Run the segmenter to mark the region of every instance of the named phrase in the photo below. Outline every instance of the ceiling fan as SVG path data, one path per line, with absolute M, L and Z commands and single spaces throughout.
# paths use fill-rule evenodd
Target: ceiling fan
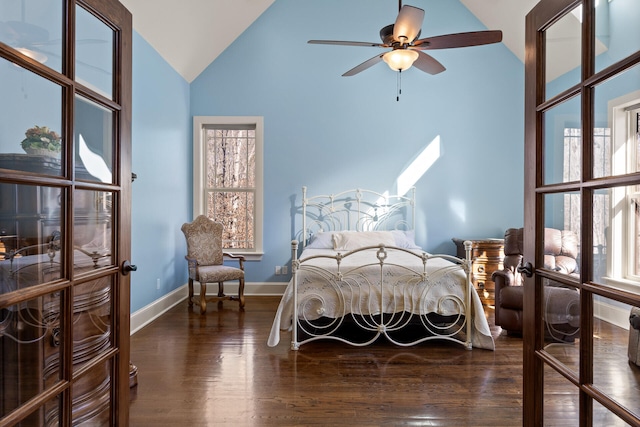
M 61 59 L 62 50 L 61 45 L 63 41 L 60 37 L 51 40 L 48 29 L 32 22 L 32 19 L 27 19 L 27 15 L 34 15 L 33 9 L 39 5 L 31 4 L 31 9 L 24 0 L 20 1 L 20 8 L 13 13 L 13 20 L 0 21 L 0 42 L 4 43 L 25 55 L 39 62 L 44 63 L 51 57 Z M 84 38 L 75 40 L 75 44 L 103 44 L 106 40 Z M 47 10 L 38 10 L 37 16 L 46 16 Z M 61 26 L 59 29 L 56 24 L 52 24 L 52 27 L 57 28 L 61 32 Z
M 438 60 L 422 51 L 427 50 L 474 46 L 502 42 L 502 32 L 498 30 L 493 30 L 457 33 L 419 39 L 424 16 L 424 10 L 410 5 L 401 5 L 403 1 L 399 0 L 399 12 L 394 24 L 383 27 L 380 31 L 380 37 L 383 43 L 371 42 L 337 41 L 327 40 L 308 40 L 309 44 L 318 44 L 388 48 L 392 50 L 377 55 L 346 72 L 341 76 L 353 76 L 365 70 L 382 61 L 386 62 L 392 70 L 401 72 L 409 68 L 413 65 L 424 72 L 434 75 L 444 71 L 445 67 Z
M 43 63 L 47 61 L 47 56 L 43 53 L 38 51 L 37 46 L 49 40 L 49 34 L 47 30 L 38 26 L 29 23 L 24 21 L 0 21 L 0 41 L 5 43 L 19 51 L 25 55 Z

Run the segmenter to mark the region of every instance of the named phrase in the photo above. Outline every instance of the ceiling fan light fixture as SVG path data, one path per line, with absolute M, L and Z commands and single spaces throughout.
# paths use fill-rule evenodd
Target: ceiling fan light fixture
M 413 63 L 417 60 L 419 54 L 416 50 L 402 49 L 396 49 L 391 51 L 384 54 L 383 57 L 384 62 L 394 71 L 403 71 L 411 67 Z
M 41 63 L 45 63 L 46 62 L 48 58 L 45 54 L 38 52 L 25 48 L 16 48 L 17 52 L 18 51 L 24 55 L 37 61 Z

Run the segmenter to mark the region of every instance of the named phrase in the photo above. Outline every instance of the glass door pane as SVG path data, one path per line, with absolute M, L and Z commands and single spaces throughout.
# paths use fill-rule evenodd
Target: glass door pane
M 600 0 L 595 2 L 596 32 L 595 49 L 596 59 L 595 63 L 596 71 L 600 71 L 616 62 L 621 60 L 637 51 L 640 34 L 640 2 L 632 0 L 613 1 L 609 0 Z
M 108 98 L 113 100 L 113 85 L 114 65 L 113 61 L 114 41 L 114 32 L 110 27 L 80 6 L 76 6 L 76 38 L 75 42 L 76 56 L 76 80 L 86 86 Z
M 60 107 L 64 90 L 61 86 L 22 67 L 13 64 L 0 57 L 0 90 L 3 102 L 11 106 L 4 109 L 0 117 L 0 168 L 56 176 L 62 175 L 61 155 L 66 139 L 63 130 L 63 119 Z
M 543 117 L 544 135 L 544 184 L 550 184 L 580 181 L 582 170 L 582 155 L 581 114 L 580 97 L 574 97 L 545 112 Z
M 60 73 L 62 65 L 63 28 L 63 2 L 59 0 L 31 0 L 9 1 L 5 0 L 0 3 L 0 41 L 17 50 L 28 58 L 35 60 Z
M 76 96 L 75 109 L 75 128 L 74 132 L 76 153 L 76 173 L 78 179 L 86 181 L 96 181 L 104 183 L 113 183 L 113 148 L 114 140 L 113 135 L 114 113 L 106 108 L 81 96 Z
M 546 99 L 549 99 L 575 85 L 580 82 L 581 74 L 581 35 L 582 7 L 579 6 L 556 22 L 551 27 L 545 31 L 545 49 L 546 55 L 544 59 L 546 83 Z

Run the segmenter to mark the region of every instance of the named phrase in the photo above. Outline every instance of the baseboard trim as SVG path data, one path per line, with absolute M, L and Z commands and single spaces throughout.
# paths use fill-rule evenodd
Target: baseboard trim
M 604 301 L 595 300 L 594 303 L 594 317 L 595 317 L 613 324 L 627 330 L 629 329 L 629 324 L 630 306 L 620 307 L 622 306 L 616 306 L 609 304 Z
M 184 300 L 188 294 L 187 286 L 186 284 L 165 295 L 139 310 L 131 314 L 130 319 L 130 334 L 131 336 L 167 311 Z
M 188 286 L 185 284 L 178 288 L 131 314 L 130 319 L 130 335 L 134 334 L 172 308 L 186 299 L 188 295 Z M 287 282 L 265 282 L 261 283 L 249 283 L 245 284 L 245 296 L 282 296 L 287 286 Z M 237 294 L 238 287 L 237 283 L 225 284 L 225 294 L 230 295 Z M 209 284 L 207 291 L 207 295 L 213 295 L 217 294 L 217 284 Z M 194 294 L 199 295 L 199 283 L 194 283 Z

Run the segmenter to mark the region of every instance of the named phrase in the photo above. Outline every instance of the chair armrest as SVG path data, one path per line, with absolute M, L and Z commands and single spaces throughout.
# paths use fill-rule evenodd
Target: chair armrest
M 496 271 L 492 273 L 492 279 L 494 282 L 494 295 L 495 301 L 494 320 L 496 325 L 502 326 L 501 314 L 502 306 L 502 289 L 510 286 L 515 285 L 515 279 L 513 271 L 508 268 L 504 268 L 506 269 Z
M 499 270 L 492 273 L 492 280 L 494 281 L 495 289 L 494 287 L 495 297 L 495 306 L 498 307 L 501 305 L 501 290 L 506 287 L 515 285 L 515 280 L 514 273 L 509 269 L 502 269 L 504 270 Z
M 494 280 L 496 293 L 498 292 L 498 288 L 502 289 L 507 286 L 512 286 L 516 285 L 514 273 L 509 269 L 502 269 L 504 270 L 499 270 L 492 273 L 492 280 Z
M 236 260 L 239 262 L 239 266 L 241 270 L 244 270 L 244 263 L 245 259 L 244 255 L 237 255 L 227 252 L 223 252 L 223 256 Z

